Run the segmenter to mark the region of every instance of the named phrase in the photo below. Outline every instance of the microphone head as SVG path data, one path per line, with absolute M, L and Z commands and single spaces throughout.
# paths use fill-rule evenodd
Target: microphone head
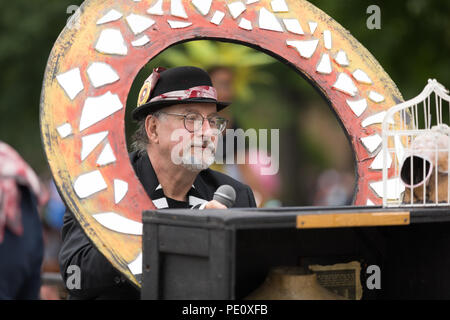
M 232 207 L 234 205 L 236 198 L 236 193 L 233 187 L 229 185 L 223 185 L 218 188 L 214 194 L 213 199 L 219 202 L 224 205 L 228 208 Z

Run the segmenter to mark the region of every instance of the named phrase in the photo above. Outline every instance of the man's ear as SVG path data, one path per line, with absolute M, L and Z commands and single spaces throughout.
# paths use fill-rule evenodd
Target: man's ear
M 145 127 L 147 135 L 149 142 L 155 144 L 159 142 L 159 139 L 157 131 L 158 123 L 159 125 L 157 118 L 151 115 L 150 115 L 146 117 L 145 122 Z

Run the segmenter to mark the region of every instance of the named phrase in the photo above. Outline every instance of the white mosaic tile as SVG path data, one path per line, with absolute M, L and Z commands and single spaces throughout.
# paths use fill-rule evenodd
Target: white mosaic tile
M 289 9 L 285 1 L 283 0 L 274 0 L 272 1 L 271 2 L 272 11 L 274 12 L 288 12 L 289 10 Z
M 97 42 L 95 48 L 98 52 L 106 54 L 127 55 L 128 51 L 126 44 L 122 35 L 120 31 L 115 29 L 103 29 L 101 33 Z
M 329 50 L 332 49 L 332 36 L 330 31 L 328 30 L 324 30 L 323 34 L 324 44 L 325 48 Z
M 398 162 L 401 163 L 403 162 L 405 155 L 405 148 L 401 140 L 399 135 L 395 135 L 394 138 L 395 148 L 395 152 L 397 159 Z
M 363 98 L 363 99 L 356 100 L 352 101 L 350 100 L 346 100 L 346 102 L 356 116 L 359 117 L 366 109 L 368 105 L 367 102 L 367 100 Z
M 105 227 L 113 231 L 125 234 L 138 235 L 142 235 L 142 223 L 126 218 L 114 212 L 105 212 L 91 215 L 96 219 L 97 223 L 98 222 Z
M 304 35 L 304 32 L 298 20 L 296 19 L 283 19 L 283 22 L 285 26 L 288 31 L 295 34 Z
M 212 2 L 212 0 L 192 0 L 192 3 L 197 10 L 204 16 L 208 14 L 210 10 Z
M 157 0 L 147 11 L 147 13 L 153 15 L 164 15 L 163 6 L 163 0 Z
M 147 35 L 142 35 L 142 36 L 135 40 L 131 42 L 133 47 L 140 47 L 145 45 L 151 41 Z
M 361 125 L 363 126 L 361 127 L 366 127 L 370 125 L 381 123 L 382 123 L 387 112 L 386 111 L 382 111 L 382 112 L 377 113 L 368 117 L 362 121 Z M 388 118 L 388 123 L 393 124 L 395 123 L 391 117 L 389 120 Z
M 385 153 L 384 154 L 383 150 L 382 148 L 373 161 L 370 167 L 370 169 L 375 170 L 382 170 L 383 168 L 383 161 L 384 161 L 383 157 Z M 386 154 L 387 160 L 386 168 L 389 169 L 391 166 L 392 162 L 392 158 L 389 153 Z
M 403 184 L 400 179 L 401 178 L 395 178 L 391 179 L 388 179 L 387 182 L 386 198 L 389 199 L 393 200 L 395 199 L 399 199 L 402 192 L 404 192 L 405 188 Z M 370 186 L 380 198 L 382 198 L 384 194 L 383 189 L 383 181 L 377 181 L 369 184 Z
M 152 19 L 144 16 L 133 14 L 131 14 L 125 18 L 130 28 L 135 35 L 136 35 L 146 30 L 154 24 L 156 22 Z
M 114 179 L 114 194 L 115 204 L 117 204 L 124 198 L 128 191 L 128 183 L 122 180 L 118 179 Z
M 110 164 L 115 162 L 116 160 L 116 158 L 113 151 L 111 146 L 109 142 L 105 145 L 105 146 L 98 158 L 96 163 L 97 165 L 102 166 Z
M 133 275 L 137 275 L 142 274 L 142 252 L 141 252 L 134 261 L 128 264 L 128 267 L 131 272 Z
M 309 21 L 308 24 L 308 25 L 310 29 L 310 33 L 313 34 L 314 34 L 315 31 L 318 25 L 317 23 L 313 21 Z
M 329 54 L 324 53 L 326 54 L 322 54 L 321 58 L 317 66 L 316 70 L 318 73 L 325 74 L 330 74 L 332 71 L 331 61 L 329 55 Z
M 353 97 L 354 96 L 358 93 L 358 89 L 351 79 L 347 74 L 343 73 L 339 73 L 339 74 L 335 83 L 332 87 L 336 89 Z
M 211 23 L 218 25 L 221 23 L 225 15 L 225 13 L 221 11 L 215 11 L 215 12 L 212 18 L 211 19 Z
M 81 77 L 80 70 L 79 68 L 75 68 L 63 73 L 56 76 L 58 82 L 65 92 L 72 101 L 84 88 Z
M 171 15 L 172 15 L 176 17 L 185 18 L 187 19 L 188 17 L 186 13 L 185 9 L 183 5 L 182 0 L 171 0 Z
M 110 22 L 115 21 L 121 18 L 122 16 L 122 14 L 118 11 L 114 9 L 112 9 L 106 13 L 103 17 L 99 19 L 96 23 L 98 25 L 104 24 Z
M 85 173 L 81 175 L 75 180 L 74 185 L 74 190 L 78 197 L 82 199 L 86 198 L 94 194 L 107 188 L 106 183 L 101 174 L 99 170 L 96 170 L 91 172 Z
M 373 135 L 361 138 L 361 141 L 364 146 L 368 151 L 369 153 L 373 153 L 380 145 L 382 141 L 382 139 L 379 134 L 375 134 Z
M 334 59 L 340 66 L 345 67 L 349 66 L 349 61 L 346 52 L 342 50 L 339 50 L 334 58 Z
M 261 8 L 259 12 L 259 18 L 258 20 L 259 28 L 272 31 L 283 32 L 283 29 L 281 25 L 275 15 L 266 9 L 265 8 Z
M 95 97 L 91 97 L 87 98 L 84 104 L 82 112 L 80 118 L 80 132 L 87 128 L 104 119 L 123 108 L 123 106 L 117 94 L 113 94 L 109 91 L 103 95 Z
M 299 53 L 303 58 L 307 58 L 307 59 L 311 58 L 315 51 L 317 47 L 319 40 L 317 39 L 314 39 L 310 40 L 288 40 L 286 41 L 287 45 L 296 48 Z
M 238 26 L 243 29 L 248 30 L 252 30 L 252 25 L 250 21 L 244 18 L 241 18 L 241 19 Z
M 96 88 L 102 87 L 102 86 L 116 82 L 120 79 L 117 73 L 109 64 L 102 62 L 93 62 L 87 69 L 87 73 L 90 81 L 92 85 Z
M 230 3 L 227 5 L 231 15 L 232 16 L 234 20 L 235 19 L 241 15 L 246 9 L 246 8 L 245 4 L 240 1 L 236 1 L 231 3 Z
M 95 148 L 107 137 L 108 133 L 108 131 L 103 131 L 101 132 L 92 134 L 84 136 L 81 138 L 82 142 L 81 153 L 81 161 L 84 161 Z
M 56 128 L 58 133 L 59 134 L 61 138 L 65 138 L 71 135 L 72 133 L 72 126 L 68 123 L 64 123 Z
M 356 69 L 352 74 L 355 79 L 360 83 L 367 84 L 373 84 L 372 80 L 370 78 L 365 72 L 360 69 Z
M 177 21 L 171 20 L 167 20 L 168 24 L 169 22 L 170 27 L 174 29 L 185 28 L 193 24 L 191 22 Z
M 384 96 L 374 91 L 370 91 L 369 94 L 369 99 L 374 102 L 376 103 L 380 103 L 384 101 Z

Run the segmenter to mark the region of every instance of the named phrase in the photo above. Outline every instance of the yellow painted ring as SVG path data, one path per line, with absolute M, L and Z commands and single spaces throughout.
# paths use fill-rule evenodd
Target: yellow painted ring
M 373 56 L 339 24 L 323 12 L 304 0 L 281 0 L 239 1 L 228 4 L 223 0 L 180 1 L 144 0 L 137 2 L 129 0 L 87 0 L 81 7 L 80 20 L 64 29 L 55 44 L 48 61 L 43 84 L 41 103 L 41 132 L 45 150 L 55 181 L 68 207 L 74 214 L 89 237 L 112 264 L 138 287 L 135 275 L 141 251 L 141 236 L 135 232 L 139 227 L 142 211 L 154 207 L 134 173 L 128 158 L 124 132 L 124 110 L 128 93 L 135 76 L 148 61 L 166 48 L 179 42 L 200 39 L 214 39 L 236 42 L 251 46 L 268 53 L 291 65 L 319 88 L 341 121 L 350 139 L 355 154 L 358 177 L 355 204 L 381 204 L 381 199 L 374 186 L 382 180 L 381 171 L 370 166 L 379 153 L 381 142 L 377 137 L 381 136 L 380 113 L 404 100 L 398 89 Z M 131 233 L 113 231 L 100 219 L 112 214 L 116 218 L 123 218 Z M 126 194 L 116 203 L 120 187 L 126 186 Z M 92 150 L 88 150 L 88 140 L 97 142 Z

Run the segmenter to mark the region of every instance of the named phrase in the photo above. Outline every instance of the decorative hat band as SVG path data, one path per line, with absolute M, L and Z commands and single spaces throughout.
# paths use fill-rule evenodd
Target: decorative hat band
M 165 100 L 183 100 L 191 98 L 207 98 L 217 100 L 217 93 L 215 88 L 210 86 L 197 86 L 184 90 L 171 91 L 154 97 L 152 99 L 148 100 L 156 85 L 160 77 L 160 72 L 167 70 L 163 67 L 159 67 L 154 69 L 152 73 L 145 81 L 140 91 L 137 106 L 139 107 L 150 102 Z
M 152 98 L 149 102 L 159 101 L 164 100 L 184 100 L 192 98 L 207 98 L 217 100 L 217 93 L 215 88 L 210 86 L 197 86 L 186 90 L 180 90 L 168 92 L 157 96 Z
M 138 102 L 137 106 L 139 107 L 144 104 L 148 102 L 149 101 L 147 101 L 155 87 L 160 77 L 160 73 L 165 70 L 167 70 L 163 67 L 159 67 L 154 69 L 153 70 L 153 71 L 149 77 L 145 80 L 144 84 L 141 89 L 139 95 Z

